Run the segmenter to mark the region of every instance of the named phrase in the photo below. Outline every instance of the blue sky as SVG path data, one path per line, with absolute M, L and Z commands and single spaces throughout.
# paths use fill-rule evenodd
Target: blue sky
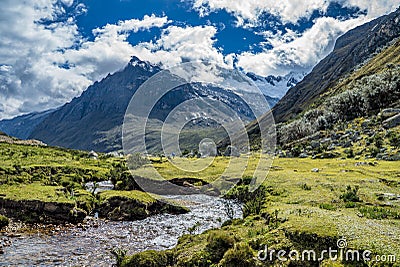
M 263 76 L 274 75 L 284 75 L 290 72 L 307 72 L 332 50 L 335 40 L 342 34 L 350 29 L 394 10 L 399 4 L 393 0 L 376 1 L 356 0 L 312 0 L 302 1 L 286 0 L 279 1 L 263 0 L 192 0 L 188 1 L 176 0 L 55 0 L 25 1 L 3 0 L 0 9 L 0 110 L 0 119 L 34 111 L 38 111 L 59 106 L 77 96 L 91 84 L 124 67 L 132 56 L 168 67 L 186 60 L 208 59 L 229 67 L 234 67 Z

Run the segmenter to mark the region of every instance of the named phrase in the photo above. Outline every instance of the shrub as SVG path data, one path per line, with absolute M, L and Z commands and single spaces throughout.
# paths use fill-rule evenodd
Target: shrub
M 230 236 L 224 232 L 220 231 L 212 231 L 208 236 L 207 242 L 208 242 L 205 249 L 206 251 L 209 255 L 209 259 L 214 263 L 218 263 L 222 258 L 227 250 L 233 247 L 234 243 L 234 239 Z
M 359 208 L 360 213 L 367 218 L 372 219 L 379 219 L 377 220 L 384 219 L 400 219 L 400 213 L 397 212 L 387 208 L 377 207 L 368 207 L 364 206 Z
M 150 251 L 146 251 L 139 253 L 133 255 L 124 259 L 119 266 L 126 267 L 152 267 L 167 266 L 172 265 L 172 258 L 169 251 L 158 251 L 148 250 Z
M 139 153 L 134 153 L 136 154 L 130 155 L 127 159 L 127 163 L 129 167 L 130 170 L 132 170 L 140 168 L 145 165 L 149 163 L 150 161 L 145 157 L 144 157 Z
M 257 266 L 257 262 L 254 258 L 253 252 L 249 245 L 246 243 L 238 243 L 232 248 L 227 251 L 224 256 L 219 265 L 219 266 L 226 267 L 253 267 Z
M 345 208 L 355 208 L 356 207 L 356 203 L 352 202 L 348 202 L 346 203 L 345 204 Z
M 8 226 L 9 222 L 9 219 L 6 217 L 2 215 L 0 215 L 0 229 L 4 228 L 4 227 Z
M 392 146 L 398 149 L 399 147 L 400 149 L 400 134 L 399 134 L 395 132 L 391 131 L 390 133 L 389 131 L 387 138 L 388 136 L 389 144 Z
M 301 187 L 303 190 L 310 191 L 311 190 L 311 186 L 309 186 L 305 183 L 301 185 Z
M 340 200 L 341 199 L 345 202 L 361 202 L 360 197 L 359 199 L 358 193 L 359 187 L 357 186 L 353 188 L 351 186 L 347 186 L 346 191 L 345 193 L 340 196 Z
M 333 211 L 337 210 L 336 206 L 332 205 L 334 204 L 328 203 L 323 203 L 318 206 L 322 209 Z
M 332 112 L 338 114 L 339 119 L 346 121 L 351 120 L 364 115 L 364 109 L 363 111 L 364 104 L 364 100 L 360 90 L 348 90 L 341 93 L 329 99 L 327 103 L 328 109 Z
M 302 119 L 294 121 L 286 125 L 282 126 L 279 130 L 279 134 L 280 142 L 284 144 L 292 142 L 300 139 L 310 135 L 315 132 L 310 122 L 308 121 L 304 118 L 302 118 Z

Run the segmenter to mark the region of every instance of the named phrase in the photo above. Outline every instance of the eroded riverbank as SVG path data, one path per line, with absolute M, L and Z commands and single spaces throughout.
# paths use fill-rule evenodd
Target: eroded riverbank
M 179 237 L 190 229 L 195 233 L 200 233 L 208 229 L 220 227 L 222 223 L 228 219 L 225 211 L 225 207 L 219 198 L 202 195 L 189 195 L 185 196 L 175 196 L 170 198 L 190 208 L 191 212 L 185 214 L 175 215 L 165 214 L 152 216 L 143 220 L 130 222 L 110 222 L 99 220 L 96 227 L 89 227 L 85 229 L 74 227 L 60 230 L 49 234 L 39 232 L 32 234 L 23 234 L 18 237 L 10 237 L 11 246 L 5 248 L 0 266 L 111 266 L 115 261 L 109 250 L 115 248 L 127 249 L 128 254 L 151 249 L 162 250 L 175 246 Z M 240 217 L 239 207 L 235 216 Z

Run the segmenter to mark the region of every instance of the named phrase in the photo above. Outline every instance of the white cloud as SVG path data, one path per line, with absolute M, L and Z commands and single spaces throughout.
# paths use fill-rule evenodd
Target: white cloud
M 78 95 L 92 83 L 124 67 L 132 55 L 154 63 L 161 63 L 168 67 L 189 60 L 208 60 L 231 66 L 238 59 L 238 65 L 246 71 L 251 71 L 260 75 L 283 74 L 297 68 L 311 68 L 331 50 L 335 40 L 341 34 L 351 28 L 357 26 L 370 19 L 389 12 L 399 4 L 394 1 L 341 0 L 343 4 L 369 10 L 368 16 L 346 21 L 341 21 L 330 18 L 317 19 L 314 26 L 303 34 L 289 31 L 285 34 L 264 33 L 265 41 L 273 46 L 272 50 L 256 54 L 248 53 L 223 55 L 215 44 L 219 26 L 211 25 L 178 27 L 171 24 L 167 17 L 146 16 L 141 19 L 134 19 L 122 21 L 93 30 L 94 40 L 86 40 L 81 35 L 75 21 L 76 15 L 86 12 L 86 7 L 73 0 L 27 0 L 23 2 L 10 0 L 3 0 L 0 9 L 0 93 L 0 119 L 28 112 L 37 111 L 58 106 Z M 262 12 L 267 11 L 282 18 L 283 22 L 287 21 L 296 22 L 300 18 L 309 16 L 314 9 L 325 10 L 331 0 L 318 0 L 300 1 L 284 0 L 280 1 L 260 0 L 234 1 L 229 0 L 194 0 L 194 7 L 204 13 L 224 9 L 234 14 L 242 24 L 255 23 Z M 154 27 L 162 28 L 162 34 L 158 40 L 132 45 L 127 40 L 130 34 L 149 29 Z M 70 16 L 66 21 L 50 23 L 47 27 L 36 22 L 44 19 L 53 20 L 66 15 Z M 64 7 L 75 8 L 75 14 L 67 14 Z
M 263 12 L 267 12 L 271 14 L 279 17 L 285 22 L 296 22 L 301 18 L 310 16 L 314 10 L 326 10 L 329 4 L 327 0 L 309 0 L 305 1 L 287 0 L 276 1 L 266 0 L 249 0 L 243 1 L 221 0 L 195 0 L 193 6 L 196 9 L 203 15 L 222 9 L 224 9 L 234 14 L 238 18 L 239 24 L 243 24 L 243 20 L 248 20 L 252 22 L 256 22 L 258 18 Z
M 61 2 L 65 5 L 69 7 L 73 5 L 74 1 L 75 0 L 61 0 Z
M 362 17 L 346 21 L 341 21 L 331 18 L 324 17 L 316 20 L 314 25 L 301 36 L 289 31 L 288 34 L 281 36 L 280 35 L 267 37 L 269 41 L 274 47 L 273 49 L 256 54 L 245 52 L 238 56 L 238 66 L 247 71 L 253 72 L 259 75 L 284 75 L 295 69 L 300 69 L 304 71 L 310 70 L 315 64 L 329 53 L 333 48 L 334 43 L 338 36 L 364 22 L 366 18 Z
M 399 7 L 400 3 L 398 0 L 339 0 L 338 2 L 345 6 L 352 7 L 358 7 L 362 10 L 367 10 L 367 17 L 370 18 L 375 18 L 391 12 L 395 10 L 395 9 Z
M 161 38 L 154 42 L 144 43 L 138 45 L 134 47 L 134 54 L 145 60 L 155 63 L 161 63 L 167 67 L 175 65 L 185 61 L 207 60 L 217 62 L 221 64 L 225 64 L 223 55 L 214 46 L 217 29 L 213 26 L 200 26 L 192 27 L 188 26 L 184 27 L 171 26 L 163 31 Z
M 399 6 L 398 0 L 369 1 L 371 0 L 306 0 L 302 1 L 296 0 L 283 0 L 279 1 L 263 0 L 248 0 L 244 1 L 234 0 L 195 0 L 193 3 L 193 8 L 203 15 L 223 9 L 235 15 L 239 25 L 243 25 L 245 20 L 249 21 L 250 25 L 256 23 L 259 17 L 264 11 L 280 18 L 283 23 L 289 22 L 296 23 L 302 18 L 309 18 L 314 10 L 326 11 L 327 8 L 331 2 L 339 2 L 347 6 L 358 7 L 363 10 L 368 10 L 368 16 L 372 18 L 392 11 Z
M 168 23 L 167 17 L 145 16 L 142 20 L 134 19 L 120 22 L 115 25 L 107 25 L 94 31 L 96 37 L 94 41 L 90 41 L 83 39 L 79 32 L 74 18 L 75 14 L 69 14 L 69 18 L 63 22 L 56 22 L 46 26 L 36 22 L 44 19 L 51 20 L 66 14 L 62 4 L 54 0 L 30 0 L 20 3 L 10 0 L 3 0 L 1 7 L 0 18 L 1 22 L 0 27 L 0 104 L 0 118 L 10 117 L 23 113 L 52 108 L 63 104 L 78 95 L 92 83 L 121 68 L 127 63 L 134 51 L 132 46 L 126 40 L 129 34 L 154 27 L 161 27 Z M 77 12 L 85 12 L 86 7 L 81 4 L 76 6 Z M 63 5 L 72 6 L 74 1 L 62 1 Z

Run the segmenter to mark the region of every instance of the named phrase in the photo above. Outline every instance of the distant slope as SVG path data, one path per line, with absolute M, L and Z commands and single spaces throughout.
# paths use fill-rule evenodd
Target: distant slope
M 84 91 L 80 97 L 74 98 L 71 102 L 66 104 L 51 114 L 36 127 L 30 135 L 30 138 L 41 140 L 50 145 L 87 150 L 108 151 L 113 150 L 115 136 L 108 144 L 108 140 L 98 141 L 104 136 L 100 133 L 109 131 L 119 125 L 122 125 L 126 108 L 132 96 L 139 86 L 151 76 L 160 70 L 158 67 L 149 65 L 134 57 L 125 69 L 108 76 L 101 81 L 94 84 Z M 118 132 L 114 135 L 122 135 Z
M 286 94 L 288 90 L 295 86 L 297 84 L 304 78 L 305 74 L 301 73 L 290 72 L 290 73 L 284 76 L 275 76 L 269 75 L 271 76 L 265 77 L 259 76 L 253 73 L 247 73 L 247 76 L 253 80 L 254 82 L 262 92 L 264 94 L 279 100 Z
M 16 118 L 4 120 L 0 121 L 0 130 L 9 135 L 16 137 L 20 139 L 27 139 L 38 124 L 39 124 L 49 116 L 55 110 L 46 110 L 48 111 L 38 112 L 32 113 L 16 117 Z
M 330 88 L 334 87 L 337 82 L 351 72 L 355 67 L 368 59 L 375 53 L 377 49 L 386 45 L 391 41 L 400 36 L 400 8 L 398 10 L 386 16 L 381 17 L 348 32 L 339 38 L 336 43 L 334 50 L 314 68 L 312 72 L 308 75 L 296 86 L 290 89 L 288 92 L 273 109 L 273 114 L 277 122 L 281 122 L 289 120 L 295 117 L 313 103 L 324 93 Z
M 321 61 L 305 79 L 289 91 L 271 111 L 275 117 L 276 123 L 282 123 L 298 117 L 300 119 L 304 118 L 298 115 L 304 111 L 315 109 L 325 102 L 331 97 L 352 88 L 352 84 L 361 80 L 362 78 L 381 73 L 393 66 L 398 66 L 400 63 L 400 40 L 397 39 L 400 35 L 400 9 L 387 16 L 385 16 L 350 31 L 338 39 L 337 43 L 334 50 L 328 57 Z M 256 121 L 252 121 L 247 127 L 250 140 L 253 147 L 258 147 L 260 140 L 260 132 L 259 125 Z M 221 149 L 229 145 L 229 139 L 225 138 L 217 146 Z M 392 103 L 386 107 L 400 107 L 400 103 Z M 304 128 L 313 128 L 314 126 L 305 124 Z M 263 115 L 266 119 L 271 113 Z M 317 129 L 310 129 L 311 133 Z M 261 121 L 267 120 L 261 117 Z M 359 59 L 364 57 L 364 61 Z
M 93 150 L 103 152 L 122 150 L 122 126 L 126 110 L 131 99 L 138 88 L 150 77 L 161 70 L 159 67 L 134 57 L 124 69 L 109 76 L 91 86 L 79 96 L 50 114 L 34 127 L 29 137 L 40 140 L 50 145 L 83 150 Z M 160 134 L 159 130 L 167 115 L 177 106 L 187 100 L 199 97 L 208 97 L 224 103 L 243 117 L 243 121 L 246 123 L 254 119 L 251 111 L 247 105 L 238 95 L 231 91 L 216 87 L 199 84 L 191 84 L 176 88 L 164 96 L 154 107 L 150 115 L 151 123 L 150 136 L 146 136 L 151 147 L 148 151 L 156 152 L 161 150 Z M 218 126 L 210 125 L 206 118 L 202 121 L 198 121 L 194 127 L 187 128 L 182 136 L 186 139 L 182 141 L 182 150 L 189 149 L 198 149 L 199 142 L 206 137 L 221 138 L 224 133 Z M 273 97 L 265 96 L 270 106 L 275 105 L 278 99 Z M 204 130 L 209 127 L 208 136 Z

